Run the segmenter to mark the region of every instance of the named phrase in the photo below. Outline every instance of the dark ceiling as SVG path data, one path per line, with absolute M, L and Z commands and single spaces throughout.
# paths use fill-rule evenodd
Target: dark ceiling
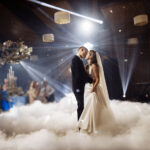
M 57 29 L 57 27 L 53 21 L 53 17 L 55 10 L 41 6 L 37 4 L 34 4 L 25 0 L 4 0 L 0 2 L 0 14 L 1 18 L 0 27 L 0 40 L 3 41 L 9 39 L 15 40 L 20 39 L 31 42 L 40 41 L 43 33 L 46 33 Z M 110 28 L 113 32 L 117 32 L 121 28 L 125 35 L 134 34 L 143 30 L 149 29 L 149 26 L 142 28 L 138 32 L 133 24 L 133 17 L 138 14 L 145 13 L 150 14 L 150 2 L 145 0 L 107 0 L 79 0 L 81 1 L 73 0 L 43 0 L 44 2 L 67 9 L 80 13 L 97 18 L 103 19 L 108 28 Z M 47 13 L 51 18 L 44 16 L 42 12 Z M 110 13 L 110 10 L 113 10 L 113 13 Z

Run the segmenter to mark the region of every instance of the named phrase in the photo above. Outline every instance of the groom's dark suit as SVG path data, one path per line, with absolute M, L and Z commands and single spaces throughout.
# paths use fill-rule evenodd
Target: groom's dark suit
M 92 79 L 86 72 L 82 61 L 78 56 L 74 56 L 72 60 L 71 68 L 72 74 L 72 88 L 76 98 L 78 105 L 77 114 L 78 112 L 78 119 L 79 119 L 82 113 L 84 106 L 84 91 L 85 83 L 90 82 L 88 83 L 92 83 L 93 80 Z

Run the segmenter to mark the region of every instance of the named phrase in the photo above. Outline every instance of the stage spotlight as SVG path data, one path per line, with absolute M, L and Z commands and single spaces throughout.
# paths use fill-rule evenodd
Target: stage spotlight
M 126 96 L 126 94 L 123 94 L 123 98 L 127 97 Z
M 93 44 L 88 42 L 86 42 L 83 46 L 87 48 L 89 50 L 93 49 Z
M 91 22 L 89 21 L 84 21 L 82 22 L 80 27 L 82 27 L 80 29 L 87 34 L 89 34 L 92 30 L 93 26 Z
M 124 59 L 124 62 L 128 62 L 128 59 Z

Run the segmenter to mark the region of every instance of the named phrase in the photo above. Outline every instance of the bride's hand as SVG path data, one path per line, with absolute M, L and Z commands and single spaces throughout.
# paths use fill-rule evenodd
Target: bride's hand
M 92 88 L 91 93 L 95 92 L 95 88 Z

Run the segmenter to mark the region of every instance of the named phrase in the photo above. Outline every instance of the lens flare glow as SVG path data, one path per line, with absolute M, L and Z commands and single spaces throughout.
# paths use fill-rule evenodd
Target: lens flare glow
M 80 26 L 80 30 L 86 34 L 92 33 L 90 32 L 94 29 L 92 29 L 93 27 L 91 22 L 89 21 L 83 21 Z
M 93 44 L 88 42 L 86 42 L 83 46 L 87 48 L 89 50 L 93 49 Z

